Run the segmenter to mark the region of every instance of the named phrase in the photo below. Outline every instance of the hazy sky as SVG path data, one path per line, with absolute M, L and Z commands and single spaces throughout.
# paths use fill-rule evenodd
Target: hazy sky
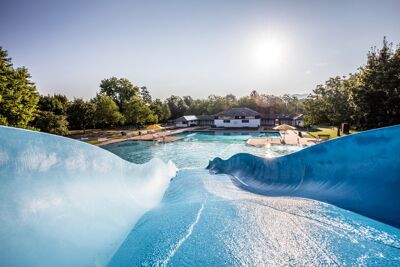
M 308 92 L 331 76 L 348 74 L 365 62 L 367 53 L 371 46 L 381 46 L 383 35 L 396 44 L 400 42 L 400 1 L 322 1 L 201 1 L 67 1 L 10 1 L 0 0 L 0 45 L 9 52 L 16 66 L 27 66 L 39 90 L 43 94 L 62 93 L 70 97 L 83 97 L 87 99 L 93 97 L 98 90 L 101 79 L 113 76 L 129 78 L 135 85 L 148 87 L 153 96 L 163 98 L 172 94 L 205 97 L 211 94 L 223 95 L 230 93 L 240 96 L 248 94 L 253 89 L 269 94 L 300 93 Z

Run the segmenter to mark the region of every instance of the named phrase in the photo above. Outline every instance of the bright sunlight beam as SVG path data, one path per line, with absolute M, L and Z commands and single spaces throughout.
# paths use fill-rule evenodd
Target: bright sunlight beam
M 285 43 L 276 38 L 270 37 L 264 37 L 266 38 L 261 38 L 254 40 L 251 49 L 251 55 L 252 61 L 256 68 L 261 69 L 274 69 L 279 67 L 283 64 L 285 56 L 286 51 L 285 47 Z

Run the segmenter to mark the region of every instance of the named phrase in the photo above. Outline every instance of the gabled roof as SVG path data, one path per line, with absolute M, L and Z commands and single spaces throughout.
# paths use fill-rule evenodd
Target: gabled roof
M 175 122 L 186 121 L 190 121 L 197 120 L 197 117 L 193 115 L 186 115 L 188 116 L 183 116 L 176 119 Z
M 217 113 L 216 116 L 228 116 L 232 117 L 239 116 L 256 116 L 260 115 L 259 113 L 249 108 L 243 107 L 245 108 L 232 108 L 228 110 Z
M 303 114 L 300 114 L 298 115 L 292 119 L 296 120 L 300 120 L 303 119 Z
M 209 115 L 196 115 L 197 119 L 200 120 L 213 120 L 214 118 L 213 116 Z

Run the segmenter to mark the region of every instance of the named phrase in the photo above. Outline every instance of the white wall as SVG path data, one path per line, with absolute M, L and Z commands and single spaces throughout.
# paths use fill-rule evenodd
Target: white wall
M 304 125 L 304 120 L 294 120 L 293 124 L 295 124 L 292 126 L 298 126 L 303 127 Z
M 182 124 L 182 122 L 177 122 L 176 125 L 176 127 L 187 127 L 190 125 L 186 124 Z
M 243 124 L 242 119 L 231 119 L 229 123 L 225 122 L 225 124 L 222 119 L 218 119 L 214 120 L 216 127 L 220 127 L 235 128 L 235 127 L 240 128 L 246 127 L 257 128 L 260 126 L 260 119 L 249 119 L 249 121 L 248 123 L 244 123 Z
M 189 127 L 191 125 L 197 125 L 198 123 L 198 122 L 194 120 L 192 121 L 187 121 L 187 124 L 183 124 L 182 122 L 178 122 L 176 123 L 176 127 Z

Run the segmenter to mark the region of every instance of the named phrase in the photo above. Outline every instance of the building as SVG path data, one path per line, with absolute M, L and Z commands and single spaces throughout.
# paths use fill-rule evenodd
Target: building
M 196 116 L 198 120 L 198 126 L 210 126 L 214 125 L 214 117 L 210 115 L 198 115 Z
M 198 120 L 196 116 L 190 115 L 188 116 L 183 116 L 176 119 L 175 122 L 176 127 L 184 127 L 197 126 L 198 124 Z
M 175 126 L 178 127 L 183 128 L 181 127 L 201 126 L 211 126 L 215 123 L 214 122 L 213 116 L 207 115 L 189 115 L 187 116 L 183 116 L 175 120 Z
M 224 128 L 258 128 L 261 126 L 268 127 L 272 127 L 283 124 L 287 124 L 292 126 L 301 127 L 304 125 L 303 114 L 264 114 L 262 115 L 252 109 L 246 108 L 234 108 L 220 112 L 212 116 L 208 115 L 197 115 L 183 116 L 175 120 L 176 127 L 205 126 Z
M 299 114 L 263 114 L 261 117 L 261 126 L 271 126 L 271 127 L 283 124 L 285 124 L 293 126 L 298 126 L 302 127 L 304 125 L 303 114 L 297 115 Z
M 226 111 L 218 112 L 220 113 L 215 114 L 214 119 L 214 123 L 215 127 L 232 128 L 256 128 L 260 127 L 261 123 L 260 114 L 257 112 L 248 108 L 233 108 Z
M 293 118 L 293 122 L 292 126 L 301 127 L 305 126 L 304 125 L 304 115 L 302 114 L 301 114 L 297 115 L 297 116 Z

